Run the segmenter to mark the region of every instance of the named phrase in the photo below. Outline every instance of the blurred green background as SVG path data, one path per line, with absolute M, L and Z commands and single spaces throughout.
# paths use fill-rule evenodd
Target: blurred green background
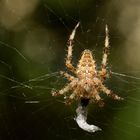
M 140 45 L 139 41 L 140 35 L 140 0 L 88 0 L 84 1 L 80 0 L 73 0 L 69 1 L 65 0 L 0 0 L 0 140 L 56 140 L 109 140 L 140 140 L 140 63 Z M 101 132 L 91 134 L 84 131 L 79 128 L 74 120 L 76 114 L 75 110 L 78 104 L 75 102 L 70 106 L 65 106 L 63 97 L 55 98 L 51 96 L 51 89 L 61 89 L 68 81 L 59 75 L 59 71 L 62 70 L 68 71 L 65 67 L 65 59 L 67 47 L 67 41 L 70 34 L 75 25 L 79 20 L 81 24 L 76 34 L 73 55 L 73 62 L 75 67 L 80 57 L 81 53 L 84 49 L 88 49 L 92 50 L 95 57 L 98 70 L 100 66 L 105 35 L 104 30 L 105 24 L 108 24 L 110 32 L 110 52 L 108 65 L 108 69 L 120 74 L 118 75 L 112 74 L 111 78 L 107 80 L 105 84 L 116 93 L 125 99 L 123 102 L 117 102 L 105 97 L 105 107 L 101 108 L 94 104 L 89 105 L 88 122 L 102 128 Z

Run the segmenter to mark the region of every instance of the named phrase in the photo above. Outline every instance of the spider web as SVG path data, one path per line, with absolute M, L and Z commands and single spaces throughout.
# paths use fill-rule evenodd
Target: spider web
M 0 137 L 2 140 L 11 139 L 15 140 L 22 139 L 68 139 L 72 140 L 81 139 L 117 140 L 119 139 L 136 140 L 140 138 L 139 132 L 140 128 L 139 110 L 140 106 L 140 75 L 139 40 L 139 24 L 140 18 L 137 11 L 139 10 L 139 1 L 115 1 L 90 0 L 83 2 L 76 0 L 69 2 L 62 0 L 54 1 L 44 0 L 40 2 L 39 0 L 32 0 L 27 7 L 26 0 L 23 0 L 22 3 L 18 3 L 19 9 L 15 0 L 11 2 L 7 0 L 0 3 L 1 7 L 0 22 L 0 104 L 0 129 L 1 127 Z M 103 96 L 105 100 L 105 105 L 102 109 L 95 104 L 90 104 L 88 107 L 88 122 L 102 128 L 102 131 L 95 133 L 88 133 L 80 129 L 74 120 L 76 114 L 77 102 L 75 102 L 69 106 L 65 106 L 63 97 L 53 98 L 50 93 L 52 89 L 61 89 L 67 82 L 67 80 L 59 75 L 59 71 L 62 70 L 67 71 L 64 64 L 67 46 L 66 46 L 68 37 L 75 25 L 80 21 L 80 28 L 77 30 L 73 54 L 73 62 L 75 67 L 79 59 L 81 53 L 84 49 L 88 49 L 92 50 L 95 57 L 98 70 L 100 67 L 105 35 L 104 30 L 105 24 L 108 24 L 110 32 L 110 53 L 108 63 L 108 69 L 112 71 L 111 77 L 105 82 L 106 86 L 113 90 L 117 94 L 125 99 L 124 101 L 118 102 Z

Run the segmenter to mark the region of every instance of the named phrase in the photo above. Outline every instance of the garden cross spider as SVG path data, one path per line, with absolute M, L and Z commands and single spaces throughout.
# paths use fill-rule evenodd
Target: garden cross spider
M 74 38 L 76 31 L 80 23 L 78 22 L 77 24 L 70 35 L 68 42 L 68 51 L 66 59 L 66 66 L 70 71 L 74 73 L 75 76 L 71 76 L 71 75 L 65 72 L 61 71 L 60 74 L 67 78 L 70 83 L 69 83 L 62 89 L 58 91 L 53 91 L 52 94 L 53 96 L 62 95 L 66 95 L 70 90 L 71 92 L 72 93 L 68 96 L 66 96 L 66 104 L 70 104 L 73 100 L 78 100 L 87 99 L 99 103 L 99 105 L 103 105 L 103 102 L 101 96 L 100 98 L 100 94 L 101 92 L 106 94 L 106 95 L 111 97 L 116 100 L 122 100 L 124 99 L 115 94 L 109 89 L 104 85 L 104 80 L 108 77 L 108 73 L 106 68 L 107 66 L 107 60 L 109 49 L 109 32 L 107 24 L 105 27 L 105 48 L 104 46 L 102 61 L 101 66 L 101 70 L 97 71 L 96 66 L 96 64 L 91 51 L 87 49 L 83 51 L 81 58 L 76 68 L 75 69 L 71 62 L 72 60 L 72 53 Z

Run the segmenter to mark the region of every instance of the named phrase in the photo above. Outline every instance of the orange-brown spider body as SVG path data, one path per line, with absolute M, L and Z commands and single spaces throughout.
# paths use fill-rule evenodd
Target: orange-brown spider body
M 78 64 L 76 68 L 75 69 L 71 62 L 72 58 L 72 50 L 74 37 L 77 29 L 79 25 L 79 23 L 78 23 L 73 30 L 69 38 L 68 43 L 68 52 L 66 60 L 66 65 L 69 70 L 74 73 L 75 76 L 73 76 L 65 72 L 62 72 L 61 70 L 61 74 L 65 76 L 70 82 L 62 89 L 58 91 L 52 93 L 53 96 L 60 95 L 67 95 L 64 93 L 69 93 L 69 91 L 73 92 L 68 96 L 64 96 L 66 97 L 66 103 L 70 103 L 75 99 L 77 100 L 86 99 L 98 102 L 102 101 L 102 97 L 101 99 L 100 94 L 101 92 L 107 94 L 105 95 L 110 96 L 114 99 L 117 100 L 121 100 L 122 98 L 115 94 L 104 85 L 104 81 L 108 75 L 106 68 L 107 66 L 107 61 L 109 46 L 109 41 L 108 28 L 106 24 L 105 31 L 106 35 L 105 40 L 105 45 L 103 53 L 102 63 L 101 66 L 101 70 L 96 71 L 96 64 L 91 51 L 86 49 L 87 50 L 84 50 Z
M 90 50 L 84 50 L 81 58 L 79 61 L 79 64 L 77 66 L 76 73 L 78 78 L 83 79 L 81 78 L 89 79 L 93 77 L 94 75 L 95 77 L 97 73 L 96 69 L 95 60 L 93 58 L 92 54 Z
M 81 96 L 78 97 L 86 98 L 90 98 L 90 97 L 92 93 L 89 92 L 93 90 L 91 89 L 94 88 L 95 84 L 93 81 L 93 77 L 96 77 L 97 73 L 96 69 L 95 60 L 93 59 L 92 52 L 89 50 L 84 50 L 77 66 L 76 73 L 77 76 L 81 82 L 79 84 L 80 89 L 78 90 L 82 89 L 82 92 L 77 93 Z

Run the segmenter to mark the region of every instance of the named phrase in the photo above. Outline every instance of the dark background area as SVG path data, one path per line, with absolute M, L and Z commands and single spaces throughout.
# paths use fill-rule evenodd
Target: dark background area
M 85 0 L 87 1 L 73 0 L 69 1 L 65 0 L 0 0 L 0 139 L 3 140 L 62 140 L 86 140 L 90 139 L 107 140 L 140 140 L 140 110 L 140 54 L 139 56 L 140 48 L 139 40 L 140 26 L 140 4 L 139 0 L 124 0 L 123 2 L 119 0 Z M 105 35 L 104 29 L 106 24 L 108 24 L 110 33 L 110 51 L 108 65 L 108 69 L 117 73 L 119 75 L 112 74 L 110 79 L 107 80 L 105 84 L 116 93 L 126 100 L 119 102 L 115 101 L 104 96 L 106 104 L 102 109 L 95 104 L 89 104 L 88 122 L 102 128 L 102 131 L 94 133 L 88 133 L 80 129 L 74 120 L 76 114 L 77 102 L 69 106 L 65 106 L 63 97 L 51 97 L 51 89 L 61 89 L 68 81 L 59 75 L 60 70 L 68 71 L 65 66 L 65 58 L 67 51 L 67 40 L 73 28 L 80 20 L 80 26 L 77 31 L 74 44 L 73 60 L 75 67 L 84 49 L 88 49 L 92 50 L 94 56 L 97 64 L 97 68 L 100 69 Z

